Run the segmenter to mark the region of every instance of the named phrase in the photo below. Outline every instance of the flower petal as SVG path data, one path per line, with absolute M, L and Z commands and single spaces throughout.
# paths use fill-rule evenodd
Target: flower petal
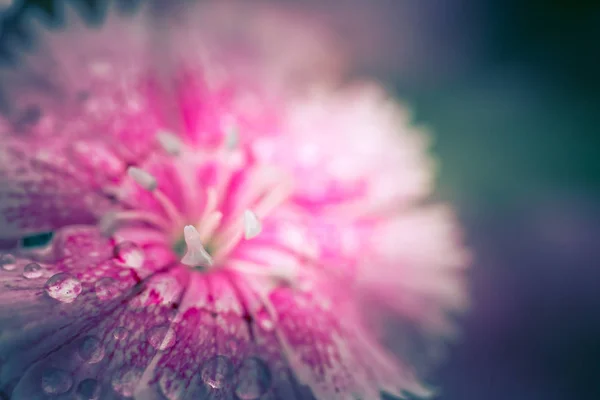
M 69 366 L 71 375 L 80 361 L 73 358 L 83 338 L 91 335 L 96 339 L 108 337 L 109 333 L 120 324 L 129 323 L 128 327 L 143 330 L 143 325 L 136 324 L 134 315 L 149 321 L 158 316 L 157 304 L 165 304 L 164 309 L 173 310 L 163 290 L 168 286 L 159 279 L 161 275 L 153 276 L 154 272 L 165 267 L 153 264 L 150 256 L 143 265 L 128 266 L 125 258 L 119 257 L 126 250 L 111 239 L 104 238 L 95 227 L 75 226 L 58 231 L 48 249 L 22 257 L 17 255 L 14 265 L 0 269 L 0 358 L 3 362 L 0 374 L 0 390 L 5 392 L 15 390 L 14 398 L 37 398 L 40 394 L 40 380 L 32 384 L 29 377 L 37 377 L 50 367 L 63 370 Z M 85 357 L 95 357 L 87 348 Z M 39 265 L 34 269 L 30 268 L 32 261 Z M 135 310 L 134 314 L 128 314 L 126 310 Z M 128 246 L 128 251 L 136 250 Z
M 85 164 L 79 163 L 70 156 L 74 145 L 57 139 L 54 143 L 28 138 L 3 137 L 0 135 L 2 142 L 0 149 L 0 237 L 11 238 L 19 237 L 25 234 L 53 230 L 69 224 L 94 222 L 99 216 L 115 206 L 107 194 L 103 193 L 102 188 L 111 183 L 110 166 L 114 166 L 113 160 L 108 156 L 103 158 L 102 147 L 98 146 L 98 150 L 94 155 L 99 167 L 104 166 L 97 174 L 91 174 Z
M 426 136 L 415 128 L 411 128 L 408 113 L 388 98 L 384 92 L 373 84 L 363 83 L 331 93 L 323 90 L 316 90 L 310 94 L 291 102 L 282 121 L 281 130 L 286 134 L 273 138 L 258 138 L 253 148 L 258 159 L 286 167 L 297 181 L 295 199 L 298 203 L 315 211 L 328 207 L 341 207 L 346 211 L 345 218 L 359 217 L 366 212 L 380 211 L 384 207 L 397 207 L 409 205 L 430 194 L 432 186 L 432 162 L 425 156 Z
M 35 51 L 22 54 L 19 67 L 0 71 L 0 80 L 4 97 L 11 100 L 4 105 L 0 122 L 0 235 L 6 237 L 20 236 L 24 233 L 55 229 L 70 223 L 91 223 L 113 206 L 110 200 L 115 195 L 110 191 L 124 176 L 128 163 L 136 162 L 156 146 L 154 136 L 159 126 L 152 85 L 148 83 L 148 74 L 142 70 L 141 54 L 144 50 L 143 26 L 139 20 L 127 21 L 113 12 L 99 31 L 89 29 L 70 7 L 65 6 L 67 25 L 65 29 L 50 31 L 31 17 L 30 24 L 39 41 Z
M 333 282 L 314 289 L 310 292 L 293 292 L 289 289 L 279 289 L 274 291 L 269 298 L 278 317 L 277 327 L 289 362 L 301 382 L 308 385 L 318 399 L 352 399 L 357 398 L 372 399 L 379 398 L 380 392 L 384 391 L 400 397 L 405 390 L 426 397 L 430 392 L 420 385 L 410 368 L 391 358 L 387 352 L 377 344 L 376 338 L 371 336 L 362 324 L 354 310 L 350 293 L 339 293 L 340 282 Z

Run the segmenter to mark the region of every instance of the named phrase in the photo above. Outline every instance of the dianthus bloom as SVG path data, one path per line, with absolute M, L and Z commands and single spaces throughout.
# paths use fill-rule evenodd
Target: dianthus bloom
M 0 120 L 0 240 L 4 249 L 0 263 L 0 392 L 12 399 L 321 399 L 378 399 L 382 393 L 427 395 L 429 391 L 420 383 L 413 360 L 395 338 L 419 336 L 428 340 L 451 333 L 450 313 L 464 308 L 463 269 L 467 256 L 459 244 L 451 211 L 442 205 L 423 205 L 432 188 L 432 166 L 425 153 L 427 142 L 419 130 L 410 128 L 407 114 L 373 83 L 336 84 L 345 64 L 328 45 L 330 37 L 298 16 L 263 8 L 204 4 L 179 10 L 168 9 L 151 25 L 145 11 L 128 18 L 112 10 L 99 28 L 86 28 L 74 13 L 67 15 L 67 28 L 52 32 L 39 28 L 37 45 L 14 69 L 1 73 L 5 114 Z

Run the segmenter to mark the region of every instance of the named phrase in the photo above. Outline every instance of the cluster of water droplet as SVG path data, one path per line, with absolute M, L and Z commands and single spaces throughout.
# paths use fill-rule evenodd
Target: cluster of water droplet
M 247 358 L 236 371 L 229 357 L 219 355 L 211 358 L 204 364 L 196 377 L 201 391 L 219 391 L 229 387 L 240 400 L 257 400 L 270 389 L 272 382 L 271 372 L 265 362 L 255 357 Z M 77 383 L 71 373 L 62 369 L 53 367 L 45 370 L 41 378 L 41 389 L 47 396 L 60 396 L 73 391 L 77 398 L 91 400 L 100 399 L 102 384 L 94 378 L 87 378 Z M 63 303 L 73 303 L 83 291 L 83 285 L 80 279 L 66 272 L 60 272 L 51 276 L 44 285 L 45 293 L 51 298 Z M 116 393 L 126 397 L 132 396 L 143 375 L 143 369 L 124 367 L 113 373 L 110 380 L 110 385 Z M 118 265 L 125 268 L 140 268 L 144 262 L 144 252 L 132 242 L 122 242 L 115 247 L 113 261 Z M 77 354 L 84 363 L 97 364 L 105 358 L 106 348 L 97 336 L 85 336 L 79 343 Z M 168 350 L 176 344 L 176 331 L 170 326 L 166 324 L 152 327 L 147 332 L 146 339 L 151 346 L 158 351 Z M 170 400 L 180 399 L 189 388 L 185 381 L 166 374 L 159 380 L 158 385 L 163 395 Z M 104 277 L 95 282 L 93 290 L 99 300 L 113 300 L 121 294 L 120 281 L 110 277 Z M 25 279 L 38 279 L 48 276 L 48 270 L 38 263 L 32 262 L 22 267 L 22 274 Z M 19 266 L 17 259 L 11 254 L 3 254 L 0 258 L 0 269 L 11 272 L 17 270 Z M 130 332 L 124 327 L 116 327 L 111 336 L 116 340 L 126 340 Z M 260 325 L 267 324 L 265 330 L 270 322 L 265 320 Z
M 268 392 L 272 384 L 272 375 L 266 363 L 255 357 L 247 358 L 236 371 L 230 359 L 220 354 L 209 359 L 201 368 L 197 382 L 193 379 L 190 383 L 182 379 L 177 378 L 174 373 L 165 373 L 159 380 L 159 387 L 163 395 L 170 400 L 180 400 L 184 398 L 212 398 L 211 393 L 216 393 L 225 390 L 233 390 L 238 400 L 256 400 Z

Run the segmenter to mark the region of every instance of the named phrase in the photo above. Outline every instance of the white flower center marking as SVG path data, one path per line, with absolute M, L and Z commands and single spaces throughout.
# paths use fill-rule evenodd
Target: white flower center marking
M 183 145 L 181 141 L 178 137 L 171 133 L 166 131 L 159 131 L 156 136 L 156 138 L 161 147 L 168 153 L 175 156 L 180 155 L 183 149 Z
M 181 260 L 181 263 L 188 266 L 198 266 L 209 267 L 213 265 L 213 260 L 204 247 L 199 233 L 196 228 L 190 225 L 184 226 L 184 237 L 187 247 L 187 251 L 185 255 Z
M 261 232 L 262 228 L 261 222 L 258 218 L 255 213 L 250 210 L 245 210 L 244 215 L 244 236 L 246 240 L 251 239 L 255 237 Z

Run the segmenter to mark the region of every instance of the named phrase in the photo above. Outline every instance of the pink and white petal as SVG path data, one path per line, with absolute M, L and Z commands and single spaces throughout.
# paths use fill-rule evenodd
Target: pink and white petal
M 136 291 L 132 293 L 120 302 L 119 307 L 97 319 L 93 325 L 79 325 L 75 335 L 42 359 L 30 366 L 14 390 L 13 399 L 32 399 L 37 394 L 59 394 L 70 398 L 78 392 L 86 389 L 85 385 L 92 386 L 100 399 L 119 399 L 133 397 L 141 384 L 146 370 L 151 369 L 151 364 L 157 353 L 170 347 L 176 339 L 169 327 L 170 321 L 176 313 L 176 306 L 179 302 L 184 291 L 186 277 L 169 274 L 155 274 L 136 287 Z M 64 393 L 49 393 L 44 384 L 48 374 L 57 370 L 61 371 L 62 375 L 71 382 L 70 387 L 63 386 Z
M 154 369 L 148 378 L 146 390 L 139 393 L 139 398 L 179 400 L 202 398 L 254 400 L 260 398 L 302 400 L 311 397 L 302 397 L 282 355 L 277 339 L 273 334 L 272 326 L 267 329 L 254 318 L 244 295 L 233 282 L 227 272 L 218 272 L 210 275 L 192 274 L 187 292 L 180 305 L 179 312 L 171 327 L 178 340 L 169 351 L 159 353 L 153 365 Z
M 410 127 L 410 121 L 406 111 L 396 104 L 380 89 L 372 84 L 365 83 L 331 93 L 321 89 L 294 100 L 286 110 L 281 129 L 285 134 L 277 138 L 265 138 L 257 140 L 254 150 L 258 159 L 284 166 L 291 172 L 297 183 L 294 199 L 300 204 L 317 211 L 325 207 L 339 207 L 347 211 L 345 217 L 359 217 L 364 213 L 395 205 L 408 205 L 430 193 L 432 185 L 432 162 L 424 156 L 428 138 L 422 132 Z
M 29 352 L 38 356 L 22 360 L 22 351 L 6 361 L 5 368 L 13 374 L 20 370 L 26 372 L 21 378 L 12 395 L 13 399 L 29 399 L 41 395 L 64 395 L 69 399 L 78 391 L 85 391 L 85 385 L 93 385 L 95 391 L 102 394 L 100 398 L 117 399 L 132 397 L 137 389 L 144 374 L 159 351 L 169 348 L 176 339 L 169 327 L 185 287 L 182 278 L 168 274 L 157 274 L 150 277 L 118 300 L 115 308 L 106 308 L 92 319 L 87 301 L 88 312 L 82 318 L 74 319 L 71 325 L 63 329 L 62 335 L 52 331 L 43 340 L 48 344 L 46 351 L 42 352 L 39 345 Z M 47 386 L 56 382 L 47 377 L 55 371 L 62 371 L 63 380 L 71 381 L 68 387 L 47 388 Z
M 63 348 L 71 348 L 82 334 L 111 320 L 123 307 L 125 301 L 131 308 L 135 303 L 128 299 L 140 299 L 145 292 L 140 289 L 151 287 L 148 282 L 155 282 L 151 276 L 157 267 L 147 264 L 126 265 L 132 258 L 122 258 L 124 249 L 115 248 L 115 242 L 102 236 L 94 227 L 76 226 L 58 231 L 48 250 L 36 258 L 37 264 L 32 266 L 32 260 L 17 256 L 12 264 L 3 263 L 0 273 L 0 359 L 4 360 L 0 376 L 0 389 L 5 391 L 27 371 L 38 371 L 34 366 L 44 364 L 46 360 L 56 356 L 60 361 Z M 34 398 L 33 393 L 27 392 L 20 398 Z M 39 390 L 42 383 L 38 382 L 30 388 Z M 146 295 L 152 302 L 161 297 Z M 19 390 L 25 390 L 28 385 L 21 385 Z
M 470 256 L 466 250 L 459 245 L 462 236 L 451 210 L 445 206 L 431 206 L 427 208 L 416 209 L 397 215 L 390 219 L 376 222 L 363 232 L 364 240 L 362 266 L 359 276 L 358 291 L 364 303 L 376 304 L 389 310 L 394 310 L 399 316 L 413 321 L 432 334 L 453 334 L 452 313 L 462 312 L 468 305 L 465 270 L 469 263 Z
M 218 87 L 221 83 L 232 79 L 243 86 L 253 83 L 271 93 L 277 92 L 283 88 L 287 93 L 290 89 L 304 90 L 314 82 L 329 82 L 339 79 L 343 64 L 343 56 L 332 33 L 313 15 L 287 7 L 269 3 L 257 2 L 250 5 L 241 0 L 226 3 L 204 2 L 188 3 L 180 8 L 161 13 L 162 22 L 169 28 L 159 32 L 170 42 L 170 59 L 188 62 L 192 65 L 203 65 L 206 71 L 205 80 L 209 86 Z
M 114 181 L 119 173 L 120 163 L 102 152 L 100 147 L 93 158 L 79 158 L 71 157 L 74 144 L 59 140 L 48 142 L 30 138 L 3 137 L 0 149 L 0 237 L 13 238 L 34 232 L 50 231 L 72 223 L 93 223 L 99 216 L 116 206 L 103 189 Z M 89 165 L 94 162 L 103 169 L 96 169 L 104 172 L 92 173 Z
M 112 207 L 111 200 L 115 195 L 114 190 L 125 174 L 128 165 L 139 162 L 157 149 L 156 134 L 162 126 L 160 114 L 160 90 L 143 61 L 149 59 L 147 38 L 144 34 L 148 28 L 141 16 L 127 19 L 111 11 L 101 28 L 86 27 L 82 19 L 71 7 L 59 2 L 66 11 L 66 28 L 57 31 L 45 28 L 31 16 L 31 27 L 40 41 L 35 50 L 23 54 L 18 67 L 1 71 L 0 78 L 5 97 L 10 100 L 0 119 L 0 212 L 0 235 L 7 237 L 19 236 L 25 233 L 55 229 L 70 223 L 92 223 Z
M 73 139 L 83 136 L 104 138 L 114 142 L 128 143 L 119 150 L 119 155 L 133 157 L 141 155 L 152 143 L 151 133 L 155 132 L 160 120 L 159 113 L 162 106 L 157 91 L 157 83 L 152 80 L 149 68 L 153 65 L 150 61 L 151 40 L 148 36 L 149 27 L 143 13 L 139 13 L 134 16 L 125 16 L 110 8 L 101 26 L 93 28 L 88 25 L 70 3 L 61 1 L 57 3 L 58 14 L 64 14 L 65 26 L 58 30 L 47 28 L 43 19 L 36 14 L 24 16 L 36 41 L 36 48 L 32 51 L 23 53 L 18 67 L 4 72 L 0 77 L 6 97 L 11 101 L 10 117 L 14 117 L 29 109 L 35 109 L 41 121 L 48 117 L 53 123 L 47 123 L 47 131 L 39 134 L 53 135 L 58 130 L 62 137 Z
M 420 385 L 409 368 L 392 359 L 364 329 L 348 294 L 340 291 L 338 283 L 322 283 L 320 287 L 314 288 L 309 292 L 299 292 L 286 288 L 278 289 L 271 293 L 269 299 L 278 317 L 277 328 L 290 365 L 298 377 L 299 381 L 309 386 L 317 398 L 336 399 L 376 399 L 384 391 L 401 397 L 403 391 L 409 391 L 421 395 L 427 395 L 428 391 Z

